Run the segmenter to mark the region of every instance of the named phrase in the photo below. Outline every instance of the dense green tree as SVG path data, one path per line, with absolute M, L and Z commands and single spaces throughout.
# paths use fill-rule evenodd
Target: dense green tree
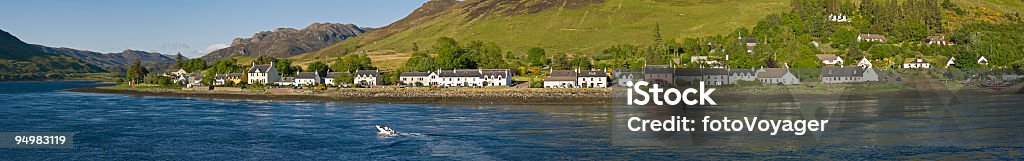
M 527 59 L 530 63 L 531 66 L 544 66 L 549 65 L 550 61 L 546 55 L 545 49 L 537 47 L 533 47 L 535 48 L 530 48 L 527 53 Z
M 322 62 L 316 61 L 318 62 L 314 62 L 307 66 L 306 70 L 304 71 L 311 72 L 318 72 L 321 76 L 326 75 L 329 69 L 331 69 L 328 65 Z
M 361 54 L 352 54 L 339 58 L 332 64 L 330 69 L 334 71 L 341 72 L 345 71 L 350 72 L 354 72 L 357 70 L 362 70 L 377 69 L 372 65 L 372 61 L 367 55 Z

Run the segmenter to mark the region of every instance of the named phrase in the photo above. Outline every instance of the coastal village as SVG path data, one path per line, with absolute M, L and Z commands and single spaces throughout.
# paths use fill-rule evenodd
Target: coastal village
M 626 86 L 628 82 L 641 80 L 664 85 L 694 85 L 701 81 L 713 86 L 735 85 L 780 86 L 808 84 L 846 84 L 869 83 L 898 83 L 904 80 L 894 71 L 901 70 L 925 70 L 933 68 L 950 68 L 957 65 L 954 57 L 941 64 L 936 64 L 920 57 L 915 58 L 897 66 L 879 68 L 874 66 L 871 58 L 862 57 L 855 63 L 848 63 L 843 57 L 833 54 L 817 54 L 818 62 L 823 66 L 819 69 L 790 69 L 786 63 L 780 68 L 767 68 L 763 67 L 747 69 L 727 68 L 728 55 L 724 59 L 706 56 L 691 56 L 691 62 L 703 68 L 678 68 L 671 65 L 646 65 L 641 69 L 585 69 L 559 70 L 547 69 L 542 80 L 542 86 L 530 86 L 532 82 L 514 79 L 517 72 L 512 69 L 438 69 L 430 71 L 422 71 L 400 72 L 398 82 L 390 84 L 384 83 L 383 72 L 379 70 L 361 70 L 338 72 L 295 72 L 294 76 L 287 77 L 277 69 L 274 63 L 258 64 L 254 61 L 245 73 L 215 74 L 212 83 L 203 83 L 204 75 L 199 73 L 189 73 L 182 69 L 173 70 L 162 75 L 174 78 L 174 83 L 183 84 L 187 88 L 229 86 L 237 84 L 261 85 L 278 88 L 306 89 L 311 87 L 382 88 L 420 88 L 424 87 L 441 88 L 603 88 L 618 86 Z M 1008 70 L 992 78 L 1001 82 L 1012 82 L 1024 78 L 1019 71 Z M 856 41 L 886 43 L 886 36 L 874 34 L 859 34 Z M 942 36 L 932 36 L 921 43 L 929 45 L 954 45 Z M 739 42 L 747 46 L 747 52 L 752 52 L 760 40 L 754 38 L 739 38 Z M 983 66 L 988 64 L 988 58 L 980 55 L 975 63 Z M 346 80 L 339 80 L 341 75 L 353 75 Z

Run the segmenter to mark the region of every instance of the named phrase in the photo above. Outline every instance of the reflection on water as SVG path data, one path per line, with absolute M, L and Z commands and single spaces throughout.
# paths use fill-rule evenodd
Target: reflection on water
M 965 97 L 954 103 L 947 98 L 936 99 L 929 95 L 873 100 L 843 101 L 841 95 L 834 98 L 798 98 L 782 103 L 763 103 L 751 98 L 714 107 L 658 108 L 603 106 L 475 105 L 413 105 L 211 100 L 164 97 L 151 97 L 63 92 L 55 90 L 89 85 L 81 82 L 22 82 L 0 84 L 0 132 L 36 131 L 75 132 L 75 146 L 71 149 L 3 149 L 0 158 L 16 160 L 36 160 L 58 158 L 108 160 L 281 160 L 314 159 L 345 160 L 461 160 L 596 159 L 600 160 L 701 158 L 718 160 L 790 158 L 795 157 L 818 159 L 945 159 L 949 158 L 1022 159 L 1024 120 L 1020 118 L 1024 112 L 1024 97 L 1018 95 Z M 762 132 L 625 132 L 625 120 L 632 116 L 665 119 L 673 115 L 696 117 L 708 116 L 755 117 L 767 119 L 831 119 L 828 130 L 798 136 L 782 132 L 774 137 Z M 373 125 L 384 124 L 409 135 L 386 138 L 378 137 Z

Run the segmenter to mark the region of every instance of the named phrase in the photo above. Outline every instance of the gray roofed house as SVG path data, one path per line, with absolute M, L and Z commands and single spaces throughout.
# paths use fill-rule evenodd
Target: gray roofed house
M 885 36 L 876 34 L 861 34 L 857 36 L 858 41 L 871 41 L 885 43 L 887 42 L 887 38 Z
M 471 69 L 459 69 L 455 70 L 439 70 L 438 72 L 438 76 L 441 77 L 481 77 L 482 75 L 480 71 L 481 70 Z
M 834 54 L 816 54 L 816 56 L 823 64 L 828 65 L 842 65 L 845 63 L 843 59 L 841 57 Z
M 748 69 L 731 69 L 729 72 L 729 83 L 727 84 L 734 84 L 738 81 L 756 81 L 756 74 L 754 70 Z
M 401 75 L 399 76 L 404 77 L 425 77 L 430 75 L 430 73 L 428 72 L 403 72 L 399 74 Z
M 597 70 L 589 70 L 587 71 L 581 71 L 578 73 L 578 77 L 607 77 L 607 73 L 603 72 L 605 71 Z
M 757 80 L 761 81 L 764 85 L 791 85 L 800 84 L 800 80 L 786 68 L 761 68 L 756 73 Z
M 250 68 L 248 72 L 249 73 L 257 73 L 257 70 L 260 73 L 267 73 L 270 69 L 271 65 L 267 65 L 266 64 L 262 65 L 256 65 Z
M 355 74 L 354 83 L 354 84 L 358 84 L 363 86 L 365 87 L 369 87 L 376 86 L 382 84 L 382 79 L 379 70 L 357 70 Z
M 319 77 L 318 73 L 314 72 L 298 72 L 295 78 L 298 79 L 314 79 Z
M 701 70 L 702 80 L 708 84 L 711 85 L 721 85 L 728 84 L 730 83 L 729 79 L 729 75 L 730 73 L 728 69 L 718 68 L 712 68 L 708 69 L 703 69 Z
M 878 81 L 878 76 L 874 69 L 867 69 L 859 67 L 823 67 L 821 73 L 821 79 L 822 83 L 826 84 L 847 83 L 855 83 L 873 81 Z
M 576 71 L 572 70 L 553 70 L 548 77 L 544 78 L 544 88 L 574 88 L 576 85 L 577 75 Z

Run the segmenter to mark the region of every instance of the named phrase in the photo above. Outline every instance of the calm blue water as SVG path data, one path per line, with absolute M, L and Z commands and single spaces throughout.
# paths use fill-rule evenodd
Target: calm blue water
M 0 149 L 0 160 L 363 160 L 553 160 L 576 159 L 592 160 L 673 159 L 777 159 L 798 158 L 821 159 L 990 159 L 1004 160 L 1024 160 L 1024 96 L 1008 96 L 962 99 L 965 105 L 934 107 L 919 100 L 893 100 L 845 102 L 807 111 L 788 103 L 766 104 L 738 104 L 698 112 L 706 115 L 775 117 L 780 118 L 796 116 L 833 119 L 836 127 L 829 132 L 797 136 L 788 135 L 770 136 L 757 132 L 735 133 L 701 133 L 692 135 L 632 133 L 621 133 L 622 120 L 634 115 L 654 117 L 671 111 L 648 110 L 639 112 L 612 107 L 464 105 L 416 105 L 246 101 L 79 93 L 58 91 L 65 88 L 96 86 L 88 82 L 0 82 L 0 132 L 75 132 L 74 149 Z M 378 137 L 374 128 L 375 124 L 386 124 L 407 135 L 395 137 Z M 899 108 L 888 107 L 895 103 Z

